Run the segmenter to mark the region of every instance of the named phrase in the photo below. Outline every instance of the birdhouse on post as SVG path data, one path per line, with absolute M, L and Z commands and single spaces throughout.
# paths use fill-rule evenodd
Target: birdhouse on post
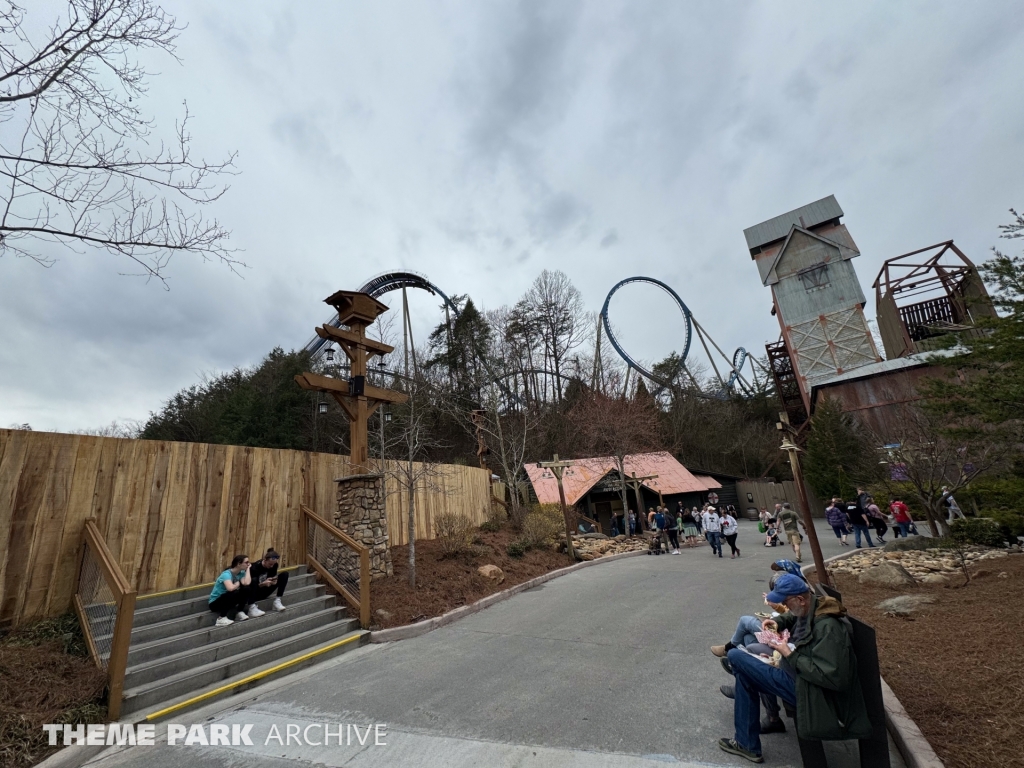
M 366 337 L 366 330 L 388 307 L 367 293 L 339 291 L 324 300 L 338 311 L 339 324 L 348 328 L 338 328 L 328 325 L 316 328 L 317 335 L 338 344 L 350 361 L 351 377 L 347 382 L 329 377 L 307 372 L 295 377 L 296 382 L 305 390 L 329 393 L 347 414 L 350 420 L 351 467 L 355 473 L 369 473 L 367 420 L 381 403 L 405 403 L 409 397 L 403 393 L 366 384 L 367 362 L 372 355 L 388 355 L 394 348 Z

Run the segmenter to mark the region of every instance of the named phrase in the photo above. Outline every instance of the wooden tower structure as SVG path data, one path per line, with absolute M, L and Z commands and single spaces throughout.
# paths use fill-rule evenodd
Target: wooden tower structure
M 842 220 L 843 212 L 833 195 L 743 230 L 749 251 L 758 268 L 763 284 L 772 289 L 773 309 L 781 328 L 782 342 L 767 347 L 778 391 L 792 423 L 798 426 L 805 422 L 812 409 L 810 397 L 815 384 L 856 368 L 882 361 L 863 312 L 866 300 L 851 261 L 861 254 Z
M 408 399 L 407 394 L 366 384 L 367 362 L 373 355 L 388 355 L 395 348 L 367 337 L 366 330 L 388 307 L 367 293 L 339 291 L 324 300 L 337 310 L 340 323 L 344 328 L 327 325 L 315 328 L 318 337 L 337 343 L 350 361 L 351 377 L 346 381 L 309 372 L 296 376 L 295 381 L 305 390 L 327 393 L 335 399 L 350 419 L 350 436 L 351 464 L 355 473 L 370 473 L 367 420 L 381 403 L 405 403 Z

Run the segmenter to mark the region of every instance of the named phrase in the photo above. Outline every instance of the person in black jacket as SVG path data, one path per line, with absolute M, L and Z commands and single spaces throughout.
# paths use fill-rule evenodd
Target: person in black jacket
M 264 613 L 255 605 L 258 601 L 266 598 L 276 590 L 276 596 L 272 605 L 273 610 L 282 611 L 286 609 L 281 600 L 286 589 L 289 576 L 288 572 L 278 572 L 278 567 L 280 556 L 273 548 L 269 548 L 261 561 L 252 565 L 250 569 L 250 574 L 252 582 L 250 601 L 257 617 Z

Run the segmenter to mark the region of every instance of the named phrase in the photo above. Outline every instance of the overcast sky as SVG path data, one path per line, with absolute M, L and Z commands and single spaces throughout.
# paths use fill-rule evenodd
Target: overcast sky
M 245 2 L 182 0 L 165 4 L 188 28 L 180 38 L 181 63 L 157 58 L 146 108 L 166 129 L 189 101 L 197 152 L 214 159 L 237 149 L 239 175 L 212 212 L 229 228 L 247 266 L 238 277 L 219 264 L 177 255 L 167 271 L 169 287 L 119 275 L 131 266 L 107 255 L 64 253 L 50 270 L 25 259 L 0 257 L 0 425 L 28 422 L 37 430 L 87 429 L 117 420 L 141 419 L 202 373 L 257 363 L 273 346 L 301 347 L 330 313 L 322 299 L 384 270 L 411 267 L 450 293 L 468 293 L 485 309 L 516 301 L 543 267 L 566 271 L 595 311 L 616 281 L 633 274 L 654 276 L 674 286 L 700 322 L 723 347 L 760 351 L 779 331 L 741 232 L 747 226 L 833 193 L 862 255 L 855 262 L 873 316 L 870 285 L 884 258 L 950 238 L 977 262 L 985 259 L 1011 206 L 1024 207 L 1024 5 L 1018 0 L 975 2 L 660 2 Z M 679 345 L 680 322 L 668 299 L 645 287 L 629 287 L 613 303 L 623 342 L 639 357 L 657 360 Z M 410 296 L 419 329 L 439 321 L 436 301 L 424 294 Z

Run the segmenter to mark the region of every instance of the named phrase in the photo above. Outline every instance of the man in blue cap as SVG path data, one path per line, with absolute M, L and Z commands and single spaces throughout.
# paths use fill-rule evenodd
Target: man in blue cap
M 735 738 L 719 740 L 720 749 L 757 763 L 763 762 L 760 738 L 760 694 L 777 695 L 796 710 L 797 733 L 801 738 L 815 740 L 843 740 L 865 738 L 872 733 L 859 683 L 845 607 L 832 597 L 818 598 L 803 579 L 790 573 L 782 573 L 766 600 L 786 606 L 788 612 L 775 619 L 764 620 L 763 629 L 790 630 L 789 642 L 768 644 L 782 656 L 778 668 L 740 648 L 729 650 L 727 657 L 734 671 L 736 681 L 734 707 Z

